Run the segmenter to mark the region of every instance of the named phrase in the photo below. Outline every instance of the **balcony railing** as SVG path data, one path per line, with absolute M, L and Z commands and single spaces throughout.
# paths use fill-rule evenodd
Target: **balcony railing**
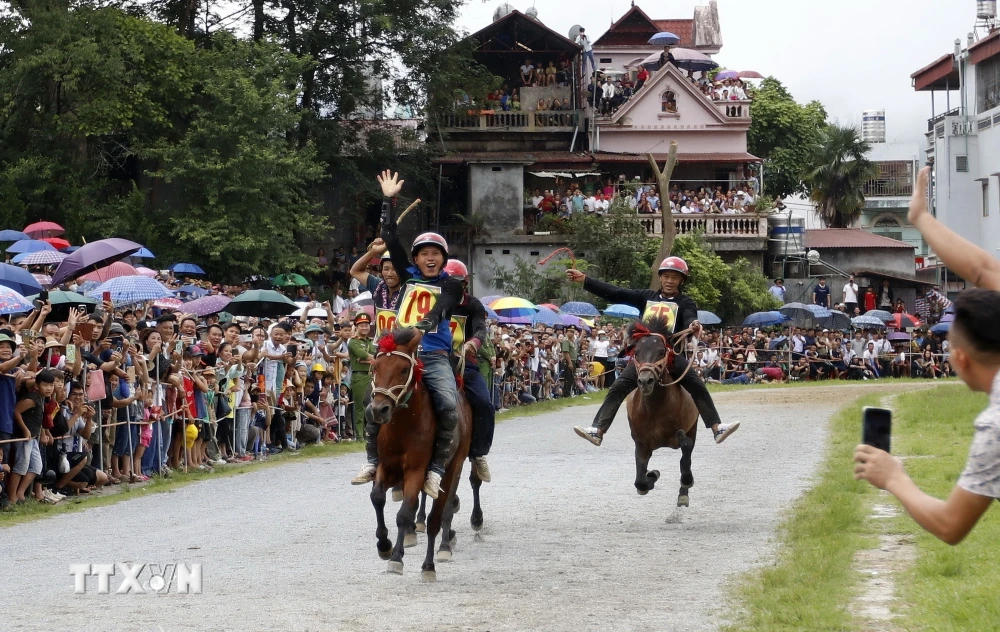
M 579 110 L 556 110 L 554 111 L 486 111 L 476 114 L 452 114 L 445 117 L 444 127 L 450 130 L 469 131 L 484 130 L 507 131 L 560 131 L 571 130 L 578 125 L 580 114 Z
M 716 108 L 725 117 L 731 119 L 741 119 L 750 120 L 751 116 L 750 112 L 751 104 L 752 103 L 749 99 L 744 101 L 712 101 Z
M 689 215 L 674 213 L 673 219 L 677 235 L 692 234 L 698 232 L 704 233 L 706 237 L 727 238 L 737 239 L 742 238 L 759 238 L 767 236 L 767 216 L 754 214 L 732 215 Z M 638 219 L 645 229 L 648 235 L 663 235 L 662 216 L 657 215 L 640 215 Z

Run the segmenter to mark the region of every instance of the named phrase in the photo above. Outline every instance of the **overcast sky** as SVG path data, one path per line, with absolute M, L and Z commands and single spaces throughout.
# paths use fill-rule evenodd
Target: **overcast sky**
M 859 125 L 863 109 L 886 109 L 888 140 L 921 141 L 931 109 L 929 94 L 912 91 L 910 74 L 953 49 L 953 41 L 971 32 L 975 19 L 975 0 L 839 0 L 831 3 L 812 0 L 718 0 L 724 48 L 715 59 L 731 70 L 754 70 L 780 79 L 800 103 L 816 99 L 824 104 L 831 118 L 841 123 Z M 534 0 L 540 21 L 564 36 L 575 23 L 586 27 L 593 41 L 630 7 L 629 0 Z M 694 6 L 708 4 L 707 0 L 668 0 L 655 3 L 647 1 L 637 3 L 651 19 L 692 18 Z M 459 25 L 471 33 L 489 24 L 500 0 L 485 2 L 472 0 L 464 7 Z M 508 0 L 515 9 L 525 11 L 531 0 Z M 939 114 L 945 106 L 943 93 L 939 95 Z

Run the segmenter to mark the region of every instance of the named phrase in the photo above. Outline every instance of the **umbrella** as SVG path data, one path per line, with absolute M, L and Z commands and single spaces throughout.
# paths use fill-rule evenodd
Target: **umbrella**
M 886 322 L 893 320 L 894 316 L 893 314 L 887 311 L 881 310 L 869 310 L 863 315 L 874 317 Z
M 272 279 L 272 284 L 276 287 L 288 287 L 309 286 L 310 282 L 301 275 L 293 273 L 288 273 L 284 274 L 279 274 Z
M 502 311 L 517 309 L 529 310 L 533 312 L 537 311 L 538 307 L 526 299 L 515 297 L 505 297 L 496 300 L 490 303 L 490 307 L 499 314 Z
M 373 318 L 375 317 L 375 309 L 373 304 L 369 305 L 351 306 L 345 309 L 336 316 L 341 317 L 352 318 L 361 313 L 366 313 Z
M 717 325 L 723 323 L 720 317 L 710 311 L 698 310 L 697 313 L 697 320 L 703 325 Z
M 840 311 L 828 310 L 831 315 L 824 317 L 817 318 L 817 326 L 829 329 L 846 330 L 851 328 L 851 320 L 848 315 Z
M 531 317 L 529 322 L 532 324 L 542 324 L 548 326 L 554 326 L 563 322 L 560 317 L 560 315 L 551 309 L 540 306 L 538 312 Z
M 117 261 L 107 266 L 101 267 L 78 278 L 85 281 L 94 281 L 99 284 L 114 278 L 125 276 L 141 276 L 133 266 L 121 261 Z M 59 268 L 57 268 L 57 275 Z
M 944 323 L 949 323 L 954 321 L 955 317 L 954 313 L 948 313 L 946 312 L 942 317 L 939 322 Z
M 39 240 L 48 243 L 58 250 L 65 249 L 71 247 L 70 241 L 59 237 L 44 237 Z
M 53 222 L 45 221 L 41 221 L 30 224 L 23 229 L 23 232 L 33 237 L 37 237 L 38 235 L 51 236 L 62 235 L 65 231 L 61 226 Z
M 17 313 L 28 312 L 33 309 L 33 304 L 21 294 L 8 287 L 0 287 L 0 314 L 6 315 Z
M 164 298 L 156 300 L 152 304 L 153 306 L 162 310 L 173 310 L 180 311 L 183 302 L 179 299 L 173 298 Z
M 885 328 L 885 323 L 879 318 L 871 316 L 870 312 L 863 315 L 851 319 L 851 325 L 857 328 Z
M 373 304 L 373 298 L 370 291 L 366 291 L 358 294 L 355 298 L 350 301 L 352 306 L 361 306 Z
M 321 307 L 315 307 L 308 310 L 308 318 L 327 318 L 327 313 L 325 309 Z M 292 317 L 301 318 L 306 307 L 304 306 L 291 314 Z
M 12 262 L 22 265 L 47 265 L 58 264 L 69 255 L 56 251 L 40 250 L 33 252 L 20 254 L 13 258 Z
M 501 299 L 506 297 L 508 295 L 492 295 L 480 298 L 481 303 L 485 306 L 489 306 L 490 305 L 497 300 Z
M 169 269 L 176 274 L 203 275 L 205 274 L 204 270 L 195 264 L 187 263 L 177 263 L 172 266 Z
M 44 287 L 50 287 L 52 284 L 52 277 L 46 274 L 40 273 L 32 273 L 32 277 L 36 280 L 37 283 Z
M 746 70 L 748 71 L 743 71 L 739 72 L 739 78 L 748 79 L 764 79 L 763 75 L 756 71 L 750 70 Z
M 648 44 L 658 46 L 674 46 L 680 42 L 680 37 L 670 32 L 659 32 L 653 36 L 648 40 Z
M 56 250 L 54 247 L 46 242 L 37 240 L 30 239 L 28 240 L 20 240 L 14 243 L 6 249 L 7 253 L 20 253 L 33 252 L 41 250 Z
M 144 246 L 130 256 L 138 258 L 155 258 L 154 254 Z
M 185 294 L 197 298 L 203 297 L 208 295 L 210 291 L 196 285 L 188 284 L 178 288 L 173 292 L 177 295 Z
M 151 278 L 156 277 L 158 273 L 154 270 L 143 266 L 135 266 L 136 271 L 142 276 L 146 276 Z
M 607 316 L 619 318 L 639 318 L 641 312 L 636 308 L 630 305 L 618 304 L 613 304 L 606 308 L 603 313 Z
M 723 70 L 715 75 L 715 80 L 721 81 L 726 80 L 739 78 L 739 72 L 732 70 Z
M 782 313 L 777 311 L 767 311 L 754 313 L 746 317 L 741 325 L 746 326 L 773 326 L 792 319 Z
M 13 242 L 23 240 L 31 240 L 30 236 L 23 232 L 9 229 L 0 231 L 0 241 L 5 242 Z
M 887 335 L 885 339 L 892 341 L 907 341 L 911 340 L 910 334 L 906 332 L 892 332 Z
M 561 311 L 559 307 L 551 303 L 543 303 L 536 305 L 539 307 L 544 307 L 552 311 L 557 313 Z
M 283 295 L 273 290 L 247 290 L 231 301 L 225 310 L 235 316 L 277 317 L 287 315 L 297 310 L 299 306 Z
M 100 298 L 106 293 L 110 293 L 112 303 L 115 307 L 166 298 L 172 297 L 171 291 L 157 281 L 140 275 L 121 276 L 110 279 L 86 294 L 94 299 Z
M 567 326 L 575 326 L 589 332 L 592 328 L 579 317 L 569 314 L 564 313 L 559 315 L 563 323 Z
M 53 276 L 53 284 L 56 285 L 80 276 L 89 271 L 94 271 L 119 261 L 139 250 L 141 246 L 134 242 L 119 238 L 110 238 L 92 242 L 81 247 L 66 258 L 59 266 Z M 99 273 L 97 280 L 104 281 L 111 277 Z M 134 267 L 128 266 L 129 270 L 128 274 L 136 275 Z
M 952 322 L 940 322 L 929 329 L 930 332 L 936 334 L 940 334 L 949 333 Z
M 70 246 L 68 247 L 60 250 L 64 253 L 66 254 L 70 254 L 78 250 L 79 250 L 80 246 Z
M 577 316 L 599 316 L 600 314 L 596 307 L 589 303 L 585 302 L 570 302 L 563 305 L 561 308 L 561 313 Z
M 501 315 L 498 320 L 499 324 L 516 325 L 527 325 L 532 324 L 532 316 L 527 315 L 511 316 L 503 316 Z M 562 324 L 561 320 L 558 324 Z
M 801 327 L 814 327 L 817 317 L 816 313 L 811 306 L 796 302 L 792 302 L 782 306 L 778 311 L 792 320 L 794 325 Z
M 225 295 L 210 295 L 191 301 L 183 306 L 184 313 L 190 313 L 202 317 L 224 311 L 232 299 Z
M 493 310 L 488 306 L 484 305 L 487 314 L 487 318 L 491 319 L 496 321 L 499 320 L 499 315 Z
M 917 327 L 921 324 L 919 319 L 912 315 L 905 313 L 898 313 L 891 315 L 893 316 L 892 320 L 887 323 L 898 329 L 903 329 L 911 327 Z
M 0 263 L 0 286 L 7 287 L 16 291 L 20 294 L 25 295 L 37 293 L 43 291 L 43 286 L 28 272 L 22 268 L 4 263 Z
M 674 58 L 674 66 L 692 71 L 706 71 L 718 67 L 719 64 L 706 55 L 695 50 L 683 48 L 675 48 L 670 51 Z
M 78 306 L 85 306 L 88 312 L 93 313 L 97 305 L 98 301 L 83 295 L 76 292 L 59 290 L 53 290 L 49 292 L 48 300 L 53 309 L 47 319 L 50 322 L 68 321 L 69 314 L 69 310 Z M 33 301 L 39 297 L 37 293 L 33 295 L 26 297 L 28 301 Z

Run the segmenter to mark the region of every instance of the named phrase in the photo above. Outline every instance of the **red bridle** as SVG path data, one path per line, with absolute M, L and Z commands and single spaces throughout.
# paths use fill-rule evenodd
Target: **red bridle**
M 671 365 L 676 354 L 662 334 L 652 332 L 641 323 L 637 323 L 633 330 L 632 336 L 633 340 L 638 341 L 647 337 L 653 337 L 658 338 L 663 345 L 666 353 L 663 358 L 654 362 L 639 362 L 635 357 L 633 351 L 633 361 L 636 366 L 637 374 L 647 370 L 652 371 L 656 379 L 660 379 L 665 372 L 664 369 Z

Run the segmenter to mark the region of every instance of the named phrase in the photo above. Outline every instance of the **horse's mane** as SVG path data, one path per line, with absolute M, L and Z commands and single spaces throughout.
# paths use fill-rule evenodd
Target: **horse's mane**
M 640 322 L 651 333 L 663 335 L 667 340 L 673 335 L 667 319 L 661 316 L 657 316 Z M 639 323 L 638 322 L 629 326 L 628 332 L 628 336 L 631 337 L 636 327 Z

